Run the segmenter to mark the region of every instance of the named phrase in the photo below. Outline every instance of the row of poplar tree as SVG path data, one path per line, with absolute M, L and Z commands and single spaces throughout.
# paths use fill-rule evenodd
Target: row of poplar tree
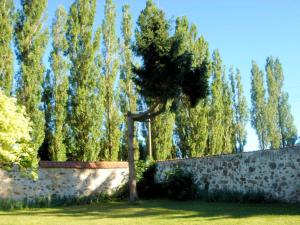
M 112 0 L 106 0 L 102 24 L 95 29 L 96 0 L 75 0 L 68 12 L 62 7 L 57 8 L 50 32 L 44 25 L 47 0 L 22 0 L 20 9 L 15 12 L 13 0 L 0 0 L 0 13 L 2 17 L 0 21 L 0 86 L 7 95 L 15 95 L 19 103 L 25 106 L 32 123 L 32 140 L 41 158 L 60 161 L 69 160 L 89 161 L 102 160 L 127 160 L 126 112 L 147 109 L 147 99 L 143 99 L 133 81 L 133 64 L 137 64 L 132 51 L 133 41 L 132 18 L 128 4 L 123 6 L 121 27 L 122 37 L 118 38 L 116 32 L 116 7 Z M 251 75 L 252 84 L 251 93 L 252 106 L 249 112 L 243 90 L 240 71 L 230 68 L 228 76 L 217 49 L 210 55 L 208 44 L 203 36 L 198 37 L 196 25 L 189 23 L 186 17 L 176 19 L 175 35 L 180 35 L 186 46 L 194 55 L 194 65 L 200 64 L 209 58 L 211 72 L 209 94 L 207 98 L 200 101 L 195 108 L 191 108 L 185 96 L 181 96 L 176 113 L 170 110 L 149 122 L 151 126 L 144 124 L 138 126 L 134 142 L 137 158 L 147 158 L 147 150 L 151 144 L 153 159 L 162 159 L 178 157 L 190 157 L 223 153 L 242 152 L 246 143 L 246 126 L 251 114 L 251 122 L 257 133 L 261 149 L 283 147 L 294 144 L 297 133 L 290 110 L 287 93 L 282 90 L 283 82 L 282 67 L 278 59 L 268 58 L 266 65 L 266 83 L 264 79 L 264 74 L 253 61 Z M 49 70 L 43 64 L 43 58 L 51 35 L 52 41 L 52 48 L 49 58 Z M 19 70 L 14 74 L 14 61 L 12 43 L 14 44 Z M 151 133 L 151 142 L 146 141 Z

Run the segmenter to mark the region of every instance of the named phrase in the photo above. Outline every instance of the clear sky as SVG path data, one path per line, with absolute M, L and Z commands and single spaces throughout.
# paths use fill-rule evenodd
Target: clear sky
M 255 60 L 262 69 L 264 69 L 266 57 L 271 55 L 279 58 L 283 66 L 285 78 L 284 89 L 289 92 L 291 106 L 295 121 L 298 130 L 300 130 L 300 43 L 300 0 L 186 0 L 153 0 L 157 5 L 165 11 L 167 18 L 175 20 L 177 16 L 187 16 L 189 21 L 197 25 L 199 34 L 202 34 L 209 43 L 211 52 L 215 49 L 219 49 L 223 62 L 228 70 L 231 65 L 240 69 L 245 93 L 250 107 L 250 79 L 251 61 Z M 118 33 L 120 33 L 121 13 L 121 8 L 123 4 L 128 3 L 131 7 L 131 11 L 133 15 L 134 25 L 140 12 L 145 6 L 145 0 L 115 0 L 117 11 L 117 19 Z M 46 26 L 50 27 L 56 8 L 60 5 L 64 5 L 67 11 L 73 0 L 49 0 L 47 13 L 48 17 Z M 258 149 L 256 133 L 248 124 L 248 138 L 246 149 L 248 151 Z M 97 13 L 95 23 L 96 27 L 100 25 L 102 21 L 104 12 L 104 4 L 105 0 L 97 0 Z M 16 1 L 17 7 L 20 3 Z M 50 52 L 50 45 L 47 51 Z

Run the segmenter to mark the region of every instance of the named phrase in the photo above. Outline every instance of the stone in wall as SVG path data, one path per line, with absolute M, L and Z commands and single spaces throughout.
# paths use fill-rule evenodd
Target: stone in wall
M 274 199 L 290 202 L 300 202 L 300 146 L 293 148 L 288 148 L 281 150 L 268 150 L 216 156 L 185 159 L 165 161 L 158 162 L 156 178 L 157 183 L 163 181 L 167 172 L 172 170 L 177 167 L 181 168 L 186 171 L 193 173 L 196 185 L 201 189 L 206 189 L 210 191 L 217 190 L 224 190 L 246 192 L 264 192 Z

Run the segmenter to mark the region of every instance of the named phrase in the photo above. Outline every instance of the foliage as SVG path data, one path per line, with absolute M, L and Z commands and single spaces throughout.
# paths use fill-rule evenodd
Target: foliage
M 205 98 L 207 94 L 207 88 L 208 84 L 207 80 L 208 66 L 207 60 L 199 66 L 193 67 L 192 62 L 193 54 L 188 50 L 180 54 L 180 46 L 183 42 L 180 37 L 170 36 L 169 31 L 169 24 L 166 20 L 163 11 L 159 9 L 149 0 L 139 16 L 135 33 L 136 42 L 134 46 L 134 51 L 136 55 L 142 58 L 142 65 L 139 67 L 134 67 L 135 77 L 135 83 L 139 86 L 141 95 L 146 99 L 150 106 L 147 111 L 139 113 L 129 112 L 127 116 L 128 124 L 128 144 L 129 180 L 130 201 L 133 202 L 137 200 L 136 183 L 135 179 L 133 141 L 134 133 L 134 121 L 142 121 L 146 119 L 150 119 L 155 117 L 166 111 L 168 101 L 172 102 L 173 110 L 176 106 L 176 101 L 182 92 L 188 97 L 192 107 L 196 105 L 201 98 Z
M 38 162 L 37 159 L 37 152 L 32 143 L 32 140 L 30 136 L 31 126 L 29 119 L 26 115 L 25 108 L 21 106 L 16 104 L 16 99 L 6 96 L 0 89 L 0 162 L 4 164 L 5 167 L 10 168 L 15 164 L 19 166 L 22 172 L 27 172 L 28 172 L 35 178 L 37 174 L 35 170 L 37 167 Z M 25 169 L 29 169 L 28 171 Z
M 191 172 L 187 172 L 181 169 L 177 168 L 173 171 L 172 171 L 168 174 L 167 175 L 166 179 L 162 184 L 165 191 L 167 197 L 171 199 L 180 200 L 186 200 L 193 199 L 195 196 L 197 188 L 196 187 L 194 183 L 194 179 L 192 174 Z
M 151 120 L 152 143 L 152 149 L 153 159 L 156 160 L 164 160 L 170 158 L 172 158 L 173 138 L 173 133 L 175 121 L 175 114 L 169 111 L 167 111 L 158 116 Z
M 68 42 L 68 49 L 67 53 L 71 63 L 70 74 L 70 79 L 68 115 L 68 141 L 67 146 L 69 150 L 68 154 L 71 159 L 75 159 L 81 161 L 93 161 L 98 159 L 100 148 L 101 127 L 102 117 L 102 98 L 101 89 L 100 62 L 98 54 L 100 43 L 100 28 L 93 35 L 93 27 L 96 10 L 96 0 L 87 1 L 81 0 L 76 0 L 72 5 L 68 16 L 66 37 Z
M 236 73 L 234 74 L 233 68 L 231 66 L 229 75 L 231 86 L 232 98 L 234 113 L 233 123 L 234 127 L 233 136 L 233 143 L 236 150 L 236 152 L 243 152 L 244 150 L 244 146 L 246 145 L 247 133 L 246 128 L 246 124 L 248 120 L 248 111 L 246 98 L 244 95 L 243 87 L 241 81 L 241 75 L 239 69 L 236 69 Z
M 23 0 L 21 3 L 21 8 L 17 14 L 17 19 L 15 27 L 15 35 L 16 53 L 20 68 L 17 79 L 17 98 L 19 103 L 25 106 L 27 115 L 29 116 L 32 123 L 31 137 L 34 144 L 34 148 L 38 149 L 41 145 L 44 139 L 44 126 L 45 122 L 43 113 L 40 108 L 41 100 L 42 96 L 41 91 L 41 87 L 45 71 L 45 68 L 42 61 L 44 53 L 46 49 L 48 38 L 48 31 L 42 27 L 45 20 L 45 11 L 47 3 L 47 0 Z
M 258 137 L 260 149 L 264 150 L 265 149 L 267 148 L 268 139 L 267 122 L 266 124 L 267 118 L 266 103 L 265 92 L 263 76 L 263 73 L 259 68 L 255 61 L 252 62 L 251 79 L 251 100 L 252 104 L 251 113 L 251 122 L 252 126 L 256 131 Z
M 247 103 L 243 93 L 240 71 L 230 72 L 231 88 L 227 82 L 221 57 L 217 49 L 213 54 L 211 63 L 208 43 L 203 36 L 198 35 L 196 25 L 190 23 L 186 17 L 177 18 L 175 27 L 165 18 L 165 13 L 149 0 L 138 18 L 134 43 L 132 36 L 132 18 L 128 5 L 123 6 L 122 37 L 119 42 L 116 30 L 116 7 L 112 0 L 106 0 L 102 27 L 95 30 L 96 0 L 77 0 L 71 5 L 68 16 L 62 7 L 57 10 L 52 26 L 52 49 L 49 60 L 51 68 L 46 74 L 43 62 L 43 57 L 48 41 L 48 31 L 44 27 L 47 0 L 21 0 L 20 9 L 15 13 L 13 0 L 0 1 L 1 26 L 0 35 L 0 88 L 7 95 L 13 94 L 12 87 L 14 82 L 18 103 L 25 106 L 27 114 L 32 122 L 31 138 L 35 149 L 40 148 L 39 155 L 43 159 L 92 161 L 101 159 L 114 160 L 128 158 L 128 128 L 124 115 L 129 111 L 133 112 L 138 110 L 138 98 L 144 99 L 149 108 L 157 103 L 157 109 L 167 103 L 167 107 L 162 109 L 167 112 L 157 117 L 151 115 L 154 159 L 164 159 L 173 157 L 175 151 L 182 157 L 191 157 L 229 152 L 235 149 L 242 152 L 246 142 Z M 255 62 L 252 63 L 251 92 L 251 123 L 258 136 L 261 149 L 293 146 L 297 137 L 297 131 L 291 111 L 287 92 L 283 90 L 284 73 L 279 58 L 267 57 L 264 75 Z M 13 83 L 13 50 L 12 41 L 13 35 L 19 70 Z M 134 133 L 133 149 L 138 149 L 138 134 Z M 133 53 L 140 59 L 141 66 L 135 65 Z M 208 94 L 208 81 L 211 75 L 211 92 Z M 135 159 L 139 158 L 139 152 L 135 150 Z M 103 43 L 100 39 L 102 29 Z
M 196 199 L 205 201 L 210 202 L 240 202 L 247 203 L 276 202 L 270 195 L 262 191 L 250 191 L 244 192 L 240 191 L 222 190 L 215 190 L 199 189 L 194 182 L 194 178 L 192 173 L 179 168 L 176 168 L 167 173 L 165 178 L 162 182 L 158 183 L 155 180 L 156 168 L 156 164 L 152 162 L 147 162 L 139 161 L 136 163 L 137 179 L 137 189 L 140 197 L 147 199 L 159 198 L 163 198 L 165 197 L 176 200 L 183 200 Z M 118 198 L 124 199 L 124 197 L 128 197 L 128 186 L 126 185 L 127 192 L 118 195 Z
M 183 98 L 179 104 L 178 112 L 176 114 L 176 128 L 175 133 L 177 137 L 176 142 L 180 150 L 182 158 L 191 157 L 199 157 L 209 153 L 207 151 L 208 127 L 209 118 L 208 115 L 209 107 L 206 99 L 201 101 L 197 104 L 195 108 L 191 108 L 189 103 Z
M 145 97 L 158 102 L 163 103 L 178 97 L 181 92 L 187 95 L 190 101 L 192 106 L 196 105 L 200 98 L 204 98 L 207 93 L 207 81 L 208 63 L 205 61 L 199 66 L 193 68 L 192 61 L 193 54 L 187 50 L 180 54 L 181 45 L 184 44 L 182 39 L 180 37 L 170 36 L 169 31 L 170 25 L 165 18 L 164 12 L 156 7 L 151 0 L 146 2 L 146 7 L 140 14 L 137 24 L 137 28 L 135 32 L 135 36 L 136 42 L 134 46 L 134 52 L 143 59 L 143 65 L 140 67 L 135 67 L 135 82 L 139 87 L 142 95 Z
M 280 140 L 281 142 L 280 134 L 280 130 L 278 125 L 279 117 L 278 110 L 280 91 L 279 93 L 278 83 L 276 79 L 276 72 L 274 68 L 274 61 L 272 57 L 268 57 L 266 61 L 266 68 L 265 66 L 267 81 L 267 91 L 268 95 L 266 111 L 267 114 L 266 121 L 268 129 L 268 141 L 270 145 L 270 147 L 274 149 L 278 149 L 280 146 Z
M 177 137 L 177 145 L 181 152 L 182 157 L 193 157 L 200 156 L 204 155 L 207 146 L 208 130 L 208 110 L 207 99 L 201 100 L 193 109 L 188 100 L 185 96 L 181 96 L 178 102 L 178 106 L 176 114 L 176 126 L 175 133 Z M 190 27 L 186 16 L 181 18 L 177 18 L 176 23 L 176 31 L 175 35 L 180 36 L 183 40 L 182 52 L 185 49 L 190 49 L 194 53 L 193 60 L 193 65 L 200 65 L 205 60 L 209 61 L 209 53 L 208 44 L 205 40 L 203 36 L 197 38 L 197 28 L 193 23 Z
M 137 102 L 138 96 L 136 88 L 132 80 L 133 73 L 132 68 L 133 61 L 131 45 L 132 40 L 132 16 L 130 13 L 130 8 L 127 4 L 122 7 L 122 33 L 123 39 L 122 48 L 122 53 L 121 55 L 122 61 L 120 77 L 120 108 L 122 113 L 124 117 L 122 129 L 123 133 L 122 138 L 122 147 L 119 159 L 120 158 L 126 160 L 127 158 L 128 144 L 127 131 L 128 133 L 126 117 L 128 111 L 137 111 Z M 137 135 L 135 135 L 134 140 L 135 159 L 139 159 L 139 156 Z
M 212 72 L 211 97 L 210 101 L 209 122 L 209 140 L 208 138 L 209 146 L 209 153 L 214 155 L 215 154 L 219 154 L 222 152 L 224 140 L 223 137 L 225 132 L 223 124 L 224 119 L 223 94 L 222 77 L 223 71 L 223 67 L 220 55 L 218 50 L 213 51 Z
M 53 80 L 50 74 L 50 70 L 48 70 L 44 79 L 42 86 L 43 90 L 42 95 L 43 108 L 44 112 L 45 124 L 44 129 L 45 133 L 45 137 L 43 142 L 40 148 L 39 147 L 39 152 L 38 156 L 43 160 L 50 160 L 51 156 L 50 155 L 51 142 L 53 138 L 53 107 L 54 103 L 53 90 Z
M 10 95 L 12 90 L 13 80 L 13 70 L 14 72 L 13 66 L 14 62 L 13 51 L 11 47 L 13 36 L 13 32 L 14 16 L 14 4 L 13 0 L 1 0 L 0 3 L 1 7 L 0 8 L 0 13 L 1 17 L 0 24 L 0 41 L 1 45 L 0 52 L 0 90 L 4 91 L 6 95 Z
M 283 92 L 281 98 L 280 96 L 279 105 L 279 125 L 280 127 L 282 140 L 281 145 L 283 147 L 290 146 L 294 146 L 297 139 L 297 129 L 295 125 L 293 116 L 291 112 L 291 108 L 289 103 L 288 100 L 288 93 L 284 92 Z
M 50 86 L 53 93 L 50 100 L 50 105 L 49 103 L 51 118 L 49 123 L 53 122 L 53 126 L 50 138 L 50 146 L 49 146 L 51 157 L 50 155 L 51 160 L 58 161 L 62 161 L 66 160 L 66 148 L 65 144 L 66 134 L 66 129 L 65 124 L 67 113 L 68 87 L 69 87 L 68 76 L 68 71 L 69 67 L 67 61 L 64 56 L 65 51 L 67 51 L 68 45 L 67 41 L 65 37 L 66 32 L 67 14 L 64 8 L 62 6 L 56 10 L 56 17 L 53 23 L 52 27 L 53 43 L 52 42 L 53 48 L 50 58 L 50 62 L 53 74 L 53 82 Z M 47 110 L 45 110 L 46 115 Z
M 252 101 L 251 118 L 252 126 L 256 129 L 261 149 L 265 149 L 269 147 L 276 149 L 280 147 L 291 146 L 295 145 L 297 134 L 297 130 L 295 126 L 288 101 L 288 97 L 287 93 L 283 91 L 283 83 L 284 75 L 282 70 L 282 66 L 278 59 L 274 60 L 273 57 L 268 57 L 265 68 L 267 80 L 267 96 L 265 96 L 265 91 L 263 78 L 264 74 L 260 71 L 257 65 L 254 61 L 252 67 L 252 78 L 251 97 Z
M 111 160 L 117 160 L 120 149 L 121 132 L 120 128 L 122 120 L 120 113 L 119 102 L 119 86 L 116 84 L 117 80 L 117 75 L 119 68 L 119 64 L 118 49 L 119 47 L 116 34 L 115 27 L 116 14 L 115 5 L 111 0 L 106 0 L 104 14 L 105 12 L 105 17 L 102 24 L 103 38 L 103 43 L 104 47 L 103 51 L 104 61 L 103 69 L 104 75 L 104 104 L 105 108 L 104 113 L 104 136 L 102 142 L 101 150 L 100 154 L 102 159 Z
M 161 189 L 157 188 L 160 186 L 154 182 L 154 178 L 156 171 L 156 165 L 154 161 L 148 161 L 138 160 L 140 161 L 136 161 L 135 166 L 136 177 L 137 183 L 137 190 L 139 194 L 142 198 L 154 198 L 161 195 L 162 194 Z M 115 194 L 114 197 L 118 199 L 128 199 L 129 195 L 129 189 L 128 182 L 122 186 Z
M 297 130 L 295 126 L 294 121 L 288 101 L 288 95 L 283 89 L 284 74 L 283 73 L 282 66 L 278 58 L 274 60 L 272 57 L 268 57 L 266 66 L 267 74 L 268 79 L 267 80 L 269 95 L 269 104 L 275 104 L 268 108 L 270 111 L 271 109 L 275 112 L 269 116 L 274 119 L 269 122 L 273 124 L 268 126 L 273 131 L 268 133 L 273 136 L 280 139 L 272 140 L 271 145 L 277 144 L 273 148 L 279 147 L 294 146 L 297 135 Z M 274 130 L 273 126 L 277 127 Z
M 144 164 L 143 170 L 139 170 L 137 166 L 137 190 L 140 197 L 143 198 L 148 199 L 153 198 L 164 197 L 164 192 L 161 184 L 155 182 L 156 166 L 157 165 L 153 162 L 149 161 L 148 163 Z M 140 172 L 143 171 L 142 173 Z
M 222 80 L 222 101 L 223 107 L 222 108 L 223 113 L 223 117 L 222 122 L 224 131 L 223 136 L 223 140 L 222 153 L 232 153 L 234 150 L 234 145 L 235 143 L 233 141 L 234 131 L 233 110 L 232 93 L 228 83 L 225 76 L 225 73 L 223 73 Z

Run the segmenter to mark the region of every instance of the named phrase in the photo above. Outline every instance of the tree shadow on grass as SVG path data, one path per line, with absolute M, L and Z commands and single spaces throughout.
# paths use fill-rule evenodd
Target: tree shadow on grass
M 126 202 L 110 202 L 86 205 L 76 206 L 41 209 L 19 210 L 6 212 L 7 215 L 18 216 L 22 215 L 39 216 L 77 217 L 75 219 L 102 219 L 135 218 L 148 217 L 168 219 L 191 219 L 204 218 L 208 220 L 215 220 L 227 218 L 246 218 L 256 216 L 278 216 L 282 215 L 295 216 L 300 216 L 300 204 L 267 203 L 265 204 L 225 203 L 211 203 L 196 201 L 189 201 L 183 202 L 164 200 L 150 200 L 148 201 L 142 201 L 137 204 L 130 204 Z

